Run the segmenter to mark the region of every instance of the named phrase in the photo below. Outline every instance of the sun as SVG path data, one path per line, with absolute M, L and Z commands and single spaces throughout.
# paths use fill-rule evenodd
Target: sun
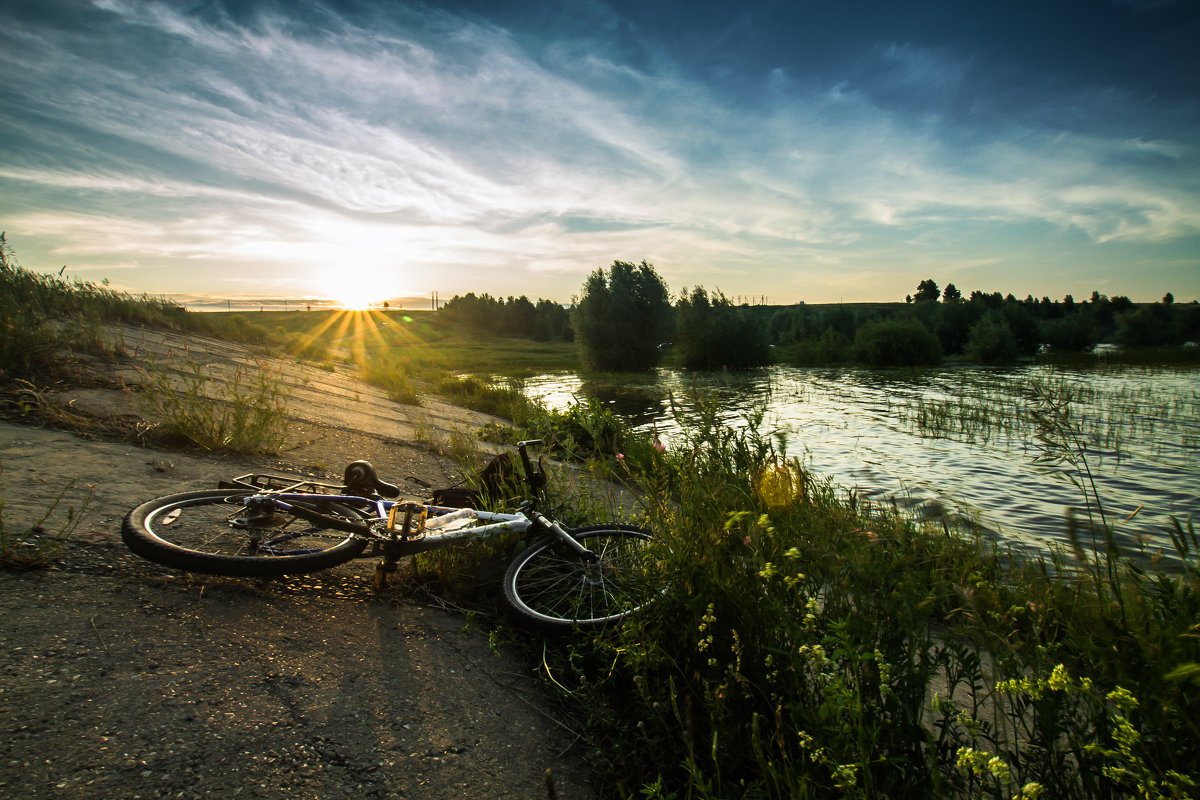
M 333 298 L 342 308 L 352 311 L 365 311 L 377 303 L 378 287 L 368 284 L 358 286 L 353 285 L 340 288 Z
M 383 277 L 378 270 L 354 269 L 343 272 L 324 272 L 319 277 L 319 285 L 323 292 L 327 296 L 343 309 L 353 311 L 364 311 L 381 304 L 391 294 L 386 285 Z

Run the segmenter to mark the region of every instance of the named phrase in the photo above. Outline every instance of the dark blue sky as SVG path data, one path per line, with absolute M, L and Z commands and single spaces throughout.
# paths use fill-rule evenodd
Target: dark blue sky
M 1181 300 L 1200 296 L 1199 13 L 1197 2 L 909 3 L 485 2 L 42 2 L 7 2 L 0 11 L 6 36 L 0 68 L 0 221 L 23 264 L 154 292 L 265 295 L 338 294 L 365 283 L 379 296 L 477 291 L 570 299 L 588 271 L 617 259 L 652 261 L 675 291 L 694 284 L 778 302 L 901 299 L 926 276 L 970 290 L 1086 296 L 1093 290 L 1151 300 L 1170 290 Z

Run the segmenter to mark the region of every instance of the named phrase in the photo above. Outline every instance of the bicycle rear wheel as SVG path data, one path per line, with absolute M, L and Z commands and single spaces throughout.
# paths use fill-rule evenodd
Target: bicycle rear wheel
M 646 529 L 616 524 L 586 526 L 572 530 L 571 535 L 599 557 L 597 563 L 589 563 L 553 536 L 532 546 L 517 557 L 508 568 L 504 580 L 504 598 L 518 619 L 532 627 L 549 632 L 561 632 L 575 628 L 598 627 L 618 621 L 644 607 L 660 594 L 643 569 L 643 549 L 653 536 Z
M 272 576 L 313 572 L 351 560 L 365 549 L 367 542 L 347 531 L 333 530 L 327 519 L 336 519 L 355 529 L 367 530 L 362 515 L 353 509 L 317 499 L 303 501 L 309 514 L 294 513 L 274 507 L 250 508 L 242 501 L 254 493 L 236 490 L 209 490 L 177 494 L 149 501 L 132 510 L 122 524 L 122 538 L 130 550 L 142 557 L 167 566 L 190 571 L 231 576 Z

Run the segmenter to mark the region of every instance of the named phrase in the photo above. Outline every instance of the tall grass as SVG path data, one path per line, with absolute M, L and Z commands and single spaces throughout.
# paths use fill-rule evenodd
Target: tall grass
M 652 798 L 865 797 L 1032 797 L 1191 796 L 1198 790 L 1195 743 L 1200 740 L 1200 644 L 1195 623 L 1200 617 L 1199 542 L 1190 522 L 1178 522 L 1171 534 L 1185 568 L 1171 575 L 1148 572 L 1113 547 L 1100 514 L 1078 524 L 1096 530 L 1097 546 L 1036 561 L 987 544 L 965 531 L 922 525 L 887 508 L 872 507 L 807 473 L 755 419 L 741 432 L 721 427 L 714 411 L 690 428 L 685 439 L 639 467 L 622 458 L 612 476 L 638 481 L 651 522 L 658 530 L 651 563 L 668 590 L 653 610 L 604 635 L 580 638 L 544 658 L 551 685 L 590 718 L 598 762 L 625 794 Z M 1074 454 L 1062 462 L 1089 489 L 1080 446 L 1047 426 L 1046 445 Z
M 191 357 L 172 368 L 151 362 L 141 371 L 142 390 L 138 395 L 139 402 L 147 416 L 158 422 L 153 434 L 164 440 L 185 443 L 210 450 L 245 452 L 270 452 L 282 445 L 287 425 L 285 409 L 288 391 L 279 371 L 262 362 L 238 363 L 220 374 L 213 374 L 212 367 Z
M 32 271 L 20 266 L 4 233 L 0 233 L 0 378 L 42 379 L 62 370 L 77 352 L 112 357 L 120 350 L 105 339 L 104 324 L 117 323 L 193 333 L 249 344 L 269 346 L 302 357 L 317 360 L 329 358 L 328 345 L 319 338 L 284 329 L 270 329 L 255 323 L 242 314 L 206 314 L 189 312 L 181 305 L 162 297 L 118 291 L 110 288 L 106 280 L 99 284 Z

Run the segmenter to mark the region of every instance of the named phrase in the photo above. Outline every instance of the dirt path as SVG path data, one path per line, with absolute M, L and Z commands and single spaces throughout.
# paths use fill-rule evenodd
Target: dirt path
M 127 553 L 118 540 L 120 519 L 138 502 L 178 490 L 211 486 L 221 477 L 267 468 L 331 478 L 350 459 L 368 457 L 391 479 L 411 474 L 442 486 L 454 476 L 453 464 L 437 453 L 439 437 L 466 436 L 485 418 L 441 404 L 399 407 L 347 374 L 283 364 L 292 391 L 290 440 L 280 456 L 262 459 L 175 452 L 0 422 L 0 493 L 6 530 L 27 529 L 67 490 L 44 527 L 51 534 L 65 522 L 68 507 L 83 515 L 59 561 L 50 571 L 0 571 L 0 796 L 22 797 L 505 798 L 546 798 L 544 772 L 552 769 L 559 798 L 594 798 L 577 733 L 547 698 L 530 665 L 509 647 L 491 647 L 487 633 L 424 597 L 370 590 L 371 565 L 359 561 L 316 576 L 266 581 L 189 576 L 154 566 Z M 97 416 L 134 413 L 128 391 L 86 389 L 57 397 Z M 155 348 L 201 352 L 215 370 L 252 356 L 224 343 L 185 343 L 154 333 Z

